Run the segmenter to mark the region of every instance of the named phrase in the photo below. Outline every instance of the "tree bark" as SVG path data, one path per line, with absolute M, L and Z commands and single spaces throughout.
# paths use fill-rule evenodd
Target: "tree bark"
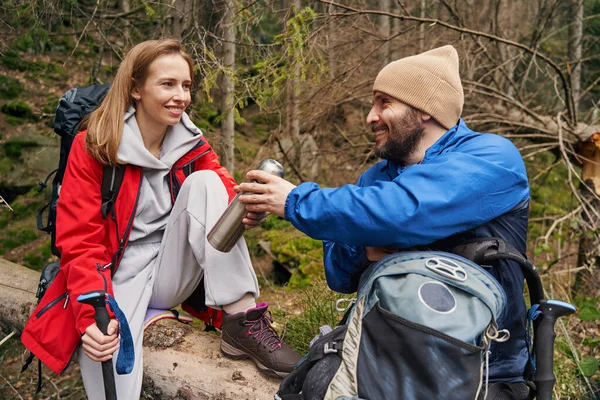
M 128 48 L 127 43 L 130 39 L 131 30 L 129 18 L 125 18 L 123 30 L 125 42 L 125 48 Z M 125 13 L 130 11 L 131 9 L 131 0 L 120 0 L 120 2 L 121 10 Z
M 568 53 L 570 69 L 572 94 L 573 98 L 575 111 L 578 111 L 579 98 L 581 91 L 581 66 L 582 48 L 583 26 L 583 13 L 584 9 L 583 4 L 583 0 L 570 0 L 570 5 L 571 23 L 569 26 L 569 30 Z
M 292 55 L 289 60 L 290 65 L 292 65 L 291 77 L 288 79 L 286 91 L 286 135 L 291 139 L 294 144 L 298 141 L 300 133 L 299 110 L 299 84 L 298 79 L 300 72 L 298 65 L 298 61 L 294 59 L 294 55 Z M 302 6 L 301 0 L 293 0 L 293 2 L 286 1 L 289 9 L 289 18 L 293 18 Z M 286 29 L 286 21 L 283 21 L 284 29 Z M 295 149 L 291 149 L 291 153 L 295 153 Z
M 380 29 L 380 33 L 382 37 L 387 38 L 381 49 L 382 63 L 382 67 L 390 63 L 390 44 L 388 39 L 391 35 L 391 18 L 386 15 L 381 15 L 379 18 Z M 391 5 L 391 0 L 381 0 L 380 5 L 382 11 L 388 12 L 393 12 Z
M 171 10 L 173 22 L 172 28 L 173 32 L 173 36 L 182 41 L 184 33 L 189 26 L 191 20 L 192 0 L 175 0 L 172 11 Z
M 219 348 L 220 338 L 213 333 L 206 333 L 197 328 L 172 320 L 161 320 L 147 329 L 144 338 L 144 377 L 142 394 L 143 398 L 164 400 L 179 399 L 248 399 L 272 400 L 280 381 L 273 378 L 268 378 L 261 374 L 253 363 L 247 360 L 230 360 L 222 357 Z M 20 334 L 36 303 L 36 292 L 40 273 L 0 258 L 0 326 L 8 332 L 15 330 Z
M 223 119 L 221 124 L 222 138 L 222 163 L 233 175 L 234 169 L 234 130 L 235 126 L 234 121 L 234 107 L 235 103 L 233 74 L 235 69 L 235 28 L 233 23 L 235 2 L 232 0 L 223 0 L 224 7 L 222 23 L 223 39 L 223 65 L 226 70 L 223 76 L 222 85 L 222 106 Z

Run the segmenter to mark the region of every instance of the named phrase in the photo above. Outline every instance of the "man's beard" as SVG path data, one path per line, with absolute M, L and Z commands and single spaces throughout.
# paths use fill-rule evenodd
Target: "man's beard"
M 390 122 L 391 128 L 387 133 L 387 141 L 380 147 L 376 145 L 373 152 L 380 158 L 392 161 L 399 165 L 406 165 L 408 159 L 415 151 L 418 147 L 422 138 L 424 129 L 421 125 L 420 120 L 420 111 L 413 108 L 409 108 L 402 117 Z M 372 124 L 372 130 L 375 131 L 382 125 L 380 124 Z

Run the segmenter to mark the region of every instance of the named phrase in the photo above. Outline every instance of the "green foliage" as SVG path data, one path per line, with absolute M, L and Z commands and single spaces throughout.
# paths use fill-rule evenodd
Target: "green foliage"
M 583 321 L 595 321 L 600 319 L 600 311 L 596 305 L 591 302 L 586 303 L 579 309 L 578 314 L 579 319 Z
M 343 296 L 331 291 L 323 280 L 317 280 L 312 284 L 301 291 L 303 295 L 300 304 L 301 315 L 288 320 L 288 329 L 286 334 L 285 341 L 297 351 L 301 354 L 307 353 L 309 348 L 309 344 L 313 337 L 319 333 L 319 327 L 325 325 L 333 327 L 339 323 L 343 314 L 336 310 L 336 301 Z
M 203 100 L 197 100 L 193 105 L 192 111 L 194 119 L 195 124 L 202 129 L 211 129 L 218 126 L 218 121 L 219 113 L 215 107 L 214 102 L 207 100 L 201 99 Z
M 0 75 L 0 99 L 13 99 L 19 96 L 23 92 L 23 88 L 18 80 L 4 75 Z
M 254 102 L 262 109 L 267 109 L 280 95 L 290 79 L 296 79 L 300 82 L 307 81 L 318 82 L 321 75 L 326 69 L 326 64 L 320 53 L 314 50 L 314 46 L 309 46 L 309 41 L 313 28 L 313 23 L 317 15 L 310 7 L 306 7 L 287 20 L 285 32 L 279 34 L 274 37 L 274 51 L 257 60 L 245 80 L 249 94 Z
M 582 372 L 586 377 L 590 377 L 592 376 L 598 371 L 599 367 L 599 363 L 598 359 L 591 357 L 589 357 L 579 364 Z
M 0 111 L 5 114 L 15 117 L 30 120 L 37 120 L 30 106 L 25 102 L 21 100 L 15 100 L 8 104 L 4 104 L 0 107 Z
M 13 43 L 16 48 L 21 51 L 27 51 L 31 52 L 34 51 L 43 51 L 49 45 L 50 39 L 49 32 L 38 25 L 34 25 L 23 35 L 17 38 Z
M 39 144 L 35 142 L 31 141 L 25 141 L 13 140 L 5 143 L 3 145 L 4 154 L 8 157 L 15 160 L 20 158 L 22 154 L 22 149 L 26 148 L 30 148 L 39 146 Z

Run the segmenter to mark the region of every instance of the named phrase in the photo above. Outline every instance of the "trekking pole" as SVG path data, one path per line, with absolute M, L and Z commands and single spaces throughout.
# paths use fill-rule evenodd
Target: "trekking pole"
M 80 295 L 76 300 L 81 303 L 92 305 L 95 310 L 95 320 L 99 329 L 104 335 L 108 335 L 107 331 L 110 319 L 106 306 L 105 292 L 100 290 L 90 292 Z M 102 361 L 102 370 L 105 393 L 106 400 L 117 400 L 114 373 L 112 360 Z
M 576 311 L 575 307 L 570 304 L 561 301 L 553 300 L 541 300 L 539 304 L 539 309 L 541 312 L 541 319 L 539 323 L 534 326 L 535 346 L 536 370 L 533 381 L 536 383 L 537 400 L 552 400 L 553 387 L 556 380 L 553 370 L 553 357 L 554 343 L 556 335 L 554 329 L 556 320 L 562 316 L 571 314 Z

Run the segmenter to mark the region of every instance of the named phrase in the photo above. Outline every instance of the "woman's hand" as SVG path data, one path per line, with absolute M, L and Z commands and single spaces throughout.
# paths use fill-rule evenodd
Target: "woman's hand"
M 112 358 L 112 354 L 119 348 L 119 341 L 117 333 L 118 329 L 118 322 L 116 319 L 112 319 L 109 324 L 107 329 L 108 335 L 104 335 L 99 329 L 95 323 L 87 327 L 85 334 L 82 337 L 82 346 L 85 354 L 92 360 L 98 362 L 108 361 Z
M 269 214 L 268 212 L 253 212 L 249 211 L 242 221 L 243 222 L 246 229 L 251 229 L 256 227 L 263 223 L 266 218 Z

